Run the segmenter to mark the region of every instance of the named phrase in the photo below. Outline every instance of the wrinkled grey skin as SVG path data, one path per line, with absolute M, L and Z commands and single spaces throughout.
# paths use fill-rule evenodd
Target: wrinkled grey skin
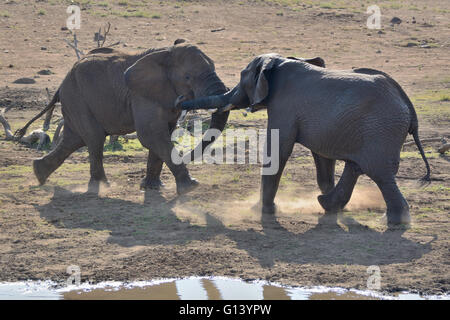
M 83 146 L 88 146 L 91 178 L 89 184 L 89 191 L 98 192 L 99 182 L 107 182 L 103 164 L 103 148 L 106 135 L 122 135 L 136 131 L 141 144 L 149 149 L 147 173 L 141 184 L 141 188 L 159 188 L 162 184 L 160 178 L 163 162 L 167 165 L 175 177 L 179 195 L 185 193 L 198 186 L 196 180 L 191 178 L 184 164 L 174 164 L 171 159 L 172 146 L 171 135 L 181 111 L 173 108 L 176 98 L 180 95 L 191 98 L 224 93 L 227 89 L 216 74 L 213 61 L 195 46 L 184 44 L 179 44 L 168 48 L 152 49 L 137 55 L 131 55 L 113 49 L 105 48 L 96 49 L 75 64 L 62 83 L 51 103 L 17 134 L 22 135 L 28 126 L 39 116 L 52 109 L 57 101 L 61 101 L 64 124 L 64 132 L 62 140 L 53 151 L 44 157 L 33 161 L 34 172 L 40 183 L 44 184 L 50 174 L 56 170 L 70 154 Z M 214 113 L 209 127 L 222 131 L 228 118 L 228 113 Z M 199 147 L 203 149 L 207 146 L 208 142 L 203 141 Z
M 301 60 L 286 59 L 276 54 L 267 54 L 255 58 L 241 73 L 240 83 L 232 90 L 226 94 L 182 102 L 177 107 L 185 110 L 204 108 L 208 104 L 219 108 L 232 105 L 239 108 L 250 106 L 254 110 L 267 106 L 268 118 L 268 129 L 279 129 L 279 148 L 280 162 L 278 174 L 262 176 L 261 200 L 263 213 L 275 213 L 274 199 L 283 169 L 292 151 L 293 144 L 297 142 L 312 150 L 317 170 L 317 180 L 323 194 L 317 198 L 326 212 L 336 212 L 342 210 L 349 200 L 358 178 L 361 174 L 366 174 L 375 182 L 381 191 L 387 206 L 387 216 L 388 224 L 401 224 L 410 222 L 409 207 L 396 184 L 395 177 L 398 170 L 401 148 L 408 133 L 412 134 L 427 166 L 427 174 L 423 179 L 430 180 L 430 169 L 418 137 L 418 126 L 417 117 L 412 104 L 400 86 L 385 73 L 373 69 L 331 70 L 309 64 Z M 338 184 L 334 187 L 334 176 L 335 160 L 343 160 L 346 164 Z M 271 142 L 268 134 L 267 141 L 269 151 Z

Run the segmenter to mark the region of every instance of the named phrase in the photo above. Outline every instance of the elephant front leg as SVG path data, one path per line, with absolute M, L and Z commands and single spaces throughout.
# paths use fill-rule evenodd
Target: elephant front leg
M 147 165 L 146 177 L 142 179 L 140 186 L 141 189 L 151 189 L 158 190 L 165 185 L 160 181 L 160 176 L 162 169 L 163 163 L 162 159 L 157 156 L 152 150 L 149 150 Z
M 287 161 L 292 151 L 295 140 L 295 135 L 284 134 L 281 130 L 275 129 L 278 130 L 279 135 L 272 136 L 272 132 L 269 128 L 267 132 L 266 149 L 264 157 L 264 162 L 262 170 L 261 195 L 262 214 L 274 214 L 276 210 L 274 199 L 278 189 L 281 176 Z
M 166 127 L 161 128 L 162 124 L 160 123 L 154 125 L 152 129 L 148 127 L 142 128 L 138 128 L 137 131 L 138 137 L 141 143 L 152 152 L 168 166 L 175 178 L 177 187 L 177 194 L 184 194 L 194 189 L 198 186 L 197 180 L 191 178 L 187 169 L 184 163 L 178 164 L 174 163 L 172 156 L 172 151 L 174 147 L 169 135 L 170 134 L 166 123 Z M 150 161 L 150 174 L 148 177 L 151 179 L 156 177 L 156 172 L 160 172 L 159 163 L 156 167 L 157 161 L 152 158 Z M 152 161 L 155 161 L 155 166 L 153 167 Z

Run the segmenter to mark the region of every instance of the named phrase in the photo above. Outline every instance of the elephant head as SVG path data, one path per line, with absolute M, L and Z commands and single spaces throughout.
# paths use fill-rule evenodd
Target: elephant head
M 184 43 L 177 40 L 174 46 L 154 51 L 149 53 L 138 60 L 125 71 L 125 80 L 128 87 L 132 93 L 156 102 L 161 106 L 172 108 L 176 97 L 181 95 L 187 99 L 193 99 L 205 96 L 218 95 L 227 92 L 227 88 L 216 74 L 214 62 L 199 49 L 195 46 Z M 217 112 L 212 114 L 210 129 L 216 129 L 222 131 L 226 124 L 229 114 L 228 112 Z M 189 157 L 193 160 L 195 154 L 202 154 L 203 150 L 215 140 L 203 140 L 196 148 L 200 148 L 202 152 L 198 153 L 193 151 Z
M 274 67 L 287 60 L 295 60 L 321 67 L 325 67 L 325 63 L 323 59 L 318 57 L 307 59 L 291 57 L 285 58 L 277 54 L 265 54 L 254 59 L 241 73 L 241 78 L 239 84 L 230 91 L 224 94 L 206 97 L 189 101 L 178 101 L 177 108 L 187 110 L 200 109 L 219 108 L 219 112 L 228 111 L 233 108 L 245 108 L 250 106 L 252 111 L 258 110 L 269 94 L 269 86 L 268 75 Z

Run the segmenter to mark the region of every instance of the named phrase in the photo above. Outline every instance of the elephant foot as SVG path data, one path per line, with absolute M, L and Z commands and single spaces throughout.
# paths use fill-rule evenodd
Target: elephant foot
M 51 172 L 46 165 L 43 159 L 37 159 L 33 161 L 33 169 L 34 173 L 38 180 L 40 185 L 46 184 L 45 183 Z
M 262 205 L 262 206 L 261 210 L 262 214 L 275 214 L 276 212 L 276 206 L 273 202 L 273 204 L 266 205 Z
M 198 187 L 199 183 L 196 179 L 190 178 L 188 180 L 184 181 L 177 181 L 177 192 L 180 196 L 181 195 L 185 194 L 193 190 Z
M 317 198 L 319 203 L 325 211 L 327 213 L 336 213 L 342 211 L 342 210 L 345 206 L 346 202 L 343 202 L 336 194 L 336 192 L 330 192 L 330 193 L 323 195 L 319 195 Z
M 149 189 L 154 190 L 158 190 L 162 187 L 164 187 L 164 185 L 160 179 L 158 178 L 153 178 L 147 179 L 149 178 L 143 178 L 140 184 L 140 189 L 144 189 L 148 190 Z
M 88 185 L 88 189 L 87 193 L 98 194 L 100 189 L 100 185 L 107 186 L 105 187 L 110 187 L 110 183 L 108 182 L 106 178 L 100 179 L 101 180 L 91 178 Z
M 404 225 L 409 226 L 411 221 L 410 213 L 408 208 L 392 209 L 388 209 L 384 218 L 387 220 L 387 224 L 389 227 L 396 226 Z

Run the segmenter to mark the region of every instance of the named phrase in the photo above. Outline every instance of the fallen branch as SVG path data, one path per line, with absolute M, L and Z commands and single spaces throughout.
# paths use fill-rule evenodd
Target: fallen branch
M 51 148 L 54 149 L 57 145 L 59 143 L 61 130 L 64 124 L 64 119 L 60 119 L 60 120 L 56 129 L 54 135 Z
M 53 108 L 47 112 L 43 126 L 43 131 L 48 131 L 49 127 L 53 112 L 54 108 Z M 48 88 L 46 88 L 46 91 L 48 99 L 48 103 L 50 103 L 52 99 L 52 96 L 51 96 Z
M 442 154 L 446 153 L 445 152 L 450 150 L 450 144 L 446 143 L 448 144 L 445 144 L 438 149 L 438 152 Z
M 111 44 L 103 48 L 110 48 L 118 45 L 121 44 L 121 41 L 118 41 L 118 42 Z
M 127 142 L 129 141 L 127 140 L 137 139 L 137 137 L 138 139 L 137 134 L 125 134 L 127 135 L 123 135 L 122 138 Z
M 436 137 L 437 138 L 433 138 L 421 139 L 422 144 L 423 143 L 434 142 L 440 142 L 444 139 L 440 138 Z M 410 141 L 405 143 L 404 142 L 403 147 L 408 146 L 414 145 L 415 143 L 415 141 Z
M 21 137 L 19 140 L 13 134 L 10 126 L 7 120 L 5 119 L 4 114 L 5 110 L 0 111 L 0 122 L 3 126 L 5 131 L 6 140 L 11 141 L 18 141 L 22 143 L 28 144 L 30 145 L 36 142 L 38 142 L 37 150 L 41 150 L 42 146 L 50 142 L 50 138 L 44 131 L 39 129 L 32 131 L 29 135 Z

